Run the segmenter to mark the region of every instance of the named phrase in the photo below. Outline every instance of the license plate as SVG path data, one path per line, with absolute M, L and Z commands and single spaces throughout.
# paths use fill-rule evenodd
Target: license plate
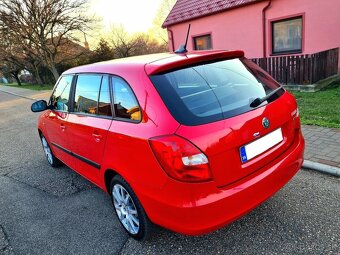
M 244 146 L 240 147 L 240 155 L 242 163 L 244 163 L 264 152 L 279 143 L 283 140 L 282 132 L 281 128 L 278 129 L 268 134 L 263 137 L 256 140 Z

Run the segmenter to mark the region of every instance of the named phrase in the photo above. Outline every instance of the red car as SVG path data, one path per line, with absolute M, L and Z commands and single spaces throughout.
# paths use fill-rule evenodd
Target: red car
M 295 99 L 264 71 L 245 57 L 243 51 L 201 51 L 182 54 L 161 54 L 122 59 L 73 68 L 63 73 L 55 86 L 48 104 L 44 101 L 35 102 L 31 108 L 34 112 L 46 110 L 39 118 L 38 130 L 48 162 L 54 167 L 62 162 L 110 194 L 119 220 L 128 233 L 136 239 L 144 239 L 155 224 L 183 234 L 194 235 L 204 234 L 224 226 L 245 214 L 266 200 L 281 188 L 297 173 L 303 163 L 304 140 L 301 132 L 299 114 Z

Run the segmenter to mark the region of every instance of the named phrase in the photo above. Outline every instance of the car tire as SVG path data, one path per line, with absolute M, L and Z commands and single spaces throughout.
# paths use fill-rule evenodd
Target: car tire
M 48 162 L 52 167 L 57 167 L 61 165 L 62 164 L 60 160 L 54 156 L 54 155 L 46 138 L 41 134 L 41 136 L 40 136 L 43 149 Z
M 144 210 L 139 200 L 130 186 L 121 176 L 117 175 L 112 178 L 110 188 L 110 192 L 115 212 L 119 221 L 128 234 L 133 238 L 137 240 L 144 240 L 148 238 L 153 228 L 153 223 L 149 219 Z

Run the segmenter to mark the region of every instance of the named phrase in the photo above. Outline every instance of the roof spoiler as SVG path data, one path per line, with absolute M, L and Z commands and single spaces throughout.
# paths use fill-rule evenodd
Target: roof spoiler
M 169 60 L 168 58 L 150 63 L 145 66 L 145 70 L 148 75 L 153 75 L 162 73 L 170 71 L 176 69 L 194 65 L 198 63 L 201 63 L 213 61 L 219 61 L 224 60 L 244 57 L 244 52 L 240 50 L 234 50 L 232 51 L 209 51 L 193 52 L 186 54 L 180 55 L 176 55 Z

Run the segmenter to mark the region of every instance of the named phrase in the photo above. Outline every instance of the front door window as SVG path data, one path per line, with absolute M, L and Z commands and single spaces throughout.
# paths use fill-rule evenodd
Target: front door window
M 73 76 L 69 75 L 68 75 L 61 77 L 51 96 L 50 103 L 54 108 L 54 110 L 61 111 L 68 111 L 69 106 L 68 101 L 69 103 L 69 97 Z

